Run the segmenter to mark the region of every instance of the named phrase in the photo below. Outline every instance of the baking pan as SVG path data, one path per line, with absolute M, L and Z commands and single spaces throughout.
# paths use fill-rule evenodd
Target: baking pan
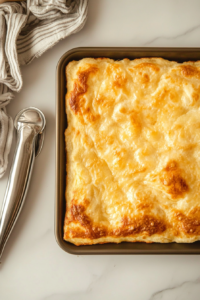
M 66 175 L 66 159 L 64 133 L 67 126 L 67 119 L 65 111 L 65 103 L 66 85 L 65 68 L 68 63 L 73 60 L 79 60 L 86 57 L 106 57 L 118 60 L 125 58 L 134 59 L 144 57 L 159 57 L 180 62 L 200 60 L 200 48 L 116 48 L 76 48 L 69 51 L 64 54 L 59 61 L 57 67 L 57 74 L 56 78 L 57 82 L 56 109 L 56 192 L 55 215 L 55 237 L 60 247 L 65 251 L 69 253 L 78 255 L 87 254 L 159 254 L 200 254 L 200 242 L 185 244 L 170 243 L 166 244 L 154 243 L 150 244 L 142 243 L 131 243 L 125 242 L 118 244 L 111 243 L 100 245 L 76 246 L 63 240 L 63 228 L 66 205 L 65 202 Z

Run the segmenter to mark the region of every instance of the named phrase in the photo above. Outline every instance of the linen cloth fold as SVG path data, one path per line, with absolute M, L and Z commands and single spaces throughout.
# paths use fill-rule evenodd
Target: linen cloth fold
M 0 178 L 5 174 L 8 162 L 8 156 L 12 142 L 13 130 L 13 122 L 11 117 L 6 113 L 6 106 L 14 97 L 12 92 L 20 92 L 23 83 L 19 65 L 24 65 L 29 63 L 35 58 L 40 56 L 60 40 L 68 36 L 81 30 L 85 23 L 87 18 L 88 6 L 88 0 L 27 0 L 27 2 L 6 2 L 0 5 Z

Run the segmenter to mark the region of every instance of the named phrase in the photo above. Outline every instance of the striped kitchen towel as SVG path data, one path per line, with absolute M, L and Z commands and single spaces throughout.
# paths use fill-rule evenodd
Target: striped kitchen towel
M 5 174 L 8 162 L 8 156 L 12 142 L 13 128 L 13 121 L 6 111 L 6 105 L 10 102 L 13 97 L 12 91 L 19 92 L 22 87 L 22 78 L 20 70 L 20 65 L 29 64 L 33 59 L 42 55 L 45 51 L 53 46 L 60 40 L 68 36 L 81 30 L 85 23 L 87 18 L 88 4 L 88 0 L 28 0 L 25 2 L 6 2 L 0 5 L 0 178 Z

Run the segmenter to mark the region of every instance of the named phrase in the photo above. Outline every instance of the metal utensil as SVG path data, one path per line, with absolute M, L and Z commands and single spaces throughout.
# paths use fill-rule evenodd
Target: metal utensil
M 35 158 L 40 152 L 42 148 L 44 140 L 44 131 L 46 123 L 45 118 L 43 114 L 39 109 L 32 107 L 23 110 L 18 113 L 14 121 L 14 125 L 17 131 L 17 142 L 9 177 L 5 194 L 2 209 L 0 215 L 0 258 L 1 258 L 4 248 L 23 206 L 26 196 L 30 181 Z

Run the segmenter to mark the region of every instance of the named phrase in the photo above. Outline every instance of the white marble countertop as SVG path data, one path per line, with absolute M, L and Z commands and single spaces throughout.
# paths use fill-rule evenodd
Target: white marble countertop
M 0 269 L 0 300 L 40 300 L 44 299 L 49 300 L 123 299 L 146 300 L 189 300 L 200 300 L 200 256 L 155 256 L 74 256 L 66 253 L 60 249 L 55 240 L 54 233 L 55 168 L 55 72 L 57 63 L 62 54 L 71 48 L 83 46 L 145 46 L 200 47 L 200 0 L 194 0 L 101 0 L 90 0 L 88 21 L 82 31 L 62 41 L 38 59 L 22 69 L 24 84 L 22 91 L 18 94 L 8 108 L 9 113 L 14 117 L 20 109 L 29 106 L 36 106 L 44 112 L 47 120 L 47 126 L 45 144 L 41 154 L 36 161 L 31 184 L 23 210 L 5 250 Z M 0 206 L 3 199 L 9 171 L 0 181 Z M 11 160 L 13 152 L 9 155 Z

